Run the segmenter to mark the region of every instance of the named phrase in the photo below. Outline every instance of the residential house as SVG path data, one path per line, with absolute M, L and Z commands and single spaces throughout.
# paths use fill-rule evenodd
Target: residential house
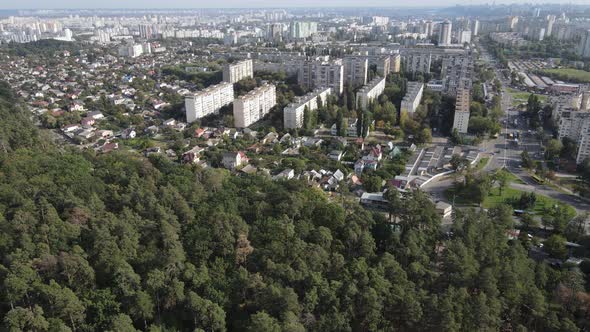
M 136 129 L 130 128 L 125 128 L 121 133 L 121 138 L 126 139 L 131 139 L 135 138 L 137 134 L 135 130 Z
M 166 120 L 163 122 L 163 126 L 167 126 L 171 127 L 176 126 L 176 120 L 171 118 L 171 119 Z
M 92 127 L 95 123 L 95 119 L 88 117 L 81 119 L 81 125 L 84 127 Z
M 452 212 L 452 205 L 449 204 L 441 201 L 440 201 L 436 203 L 436 209 L 437 213 L 443 217 L 443 218 L 447 218 L 451 216 Z
M 338 161 L 340 161 L 344 155 L 345 154 L 343 151 L 337 150 L 333 150 L 329 153 L 328 157 L 333 160 Z
M 294 170 L 292 169 L 285 169 L 278 174 L 273 177 L 273 180 L 289 180 L 293 178 L 294 178 Z
M 232 170 L 234 170 L 239 167 L 247 163 L 248 159 L 244 152 L 240 151 L 238 152 L 227 152 L 223 154 L 222 163 L 225 168 Z
M 63 127 L 62 129 L 64 133 L 69 133 L 74 132 L 80 129 L 81 129 L 80 125 L 76 124 L 71 124 Z
M 96 120 L 103 119 L 104 117 L 104 115 L 99 111 L 92 111 L 87 113 L 87 117 L 88 117 L 92 118 Z
M 182 154 L 181 163 L 195 163 L 199 161 L 201 153 L 205 150 L 204 148 L 197 146 L 196 146 Z
M 115 143 L 107 143 L 103 145 L 100 149 L 101 152 L 104 153 L 108 153 L 114 150 L 118 149 L 118 143 L 114 142 Z

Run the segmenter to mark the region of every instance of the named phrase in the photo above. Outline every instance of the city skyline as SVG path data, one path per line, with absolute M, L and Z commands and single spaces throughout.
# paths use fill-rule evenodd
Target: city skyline
M 296 2 L 287 1 L 253 0 L 246 3 L 239 0 L 225 0 L 213 2 L 204 1 L 172 0 L 164 2 L 152 0 L 133 0 L 122 2 L 114 0 L 107 0 L 99 2 L 88 1 L 63 0 L 50 2 L 35 0 L 25 0 L 7 5 L 0 5 L 0 10 L 37 9 L 87 9 L 91 8 L 112 9 L 147 9 L 204 8 L 297 8 L 308 7 L 312 8 L 331 7 L 359 7 L 359 2 L 355 0 L 300 0 Z M 522 5 L 525 4 L 511 0 L 507 1 L 471 0 L 466 2 L 454 0 L 424 0 L 417 3 L 413 2 L 380 0 L 369 0 L 362 3 L 362 7 L 403 7 L 408 8 L 431 7 L 445 7 L 457 5 L 480 5 L 491 4 L 502 5 L 513 4 Z M 587 4 L 585 0 L 574 0 L 567 3 L 580 5 Z M 527 2 L 534 5 L 547 4 L 546 1 L 539 0 Z M 548 3 L 553 4 L 561 3 L 558 1 Z

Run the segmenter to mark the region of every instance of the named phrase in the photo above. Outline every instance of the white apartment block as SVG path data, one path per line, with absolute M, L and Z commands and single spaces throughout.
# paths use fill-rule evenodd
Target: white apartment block
M 562 140 L 565 136 L 576 142 L 580 142 L 582 138 L 583 134 L 583 129 L 590 120 L 590 112 L 570 110 L 564 110 L 559 113 L 558 132 L 559 139 Z
M 385 88 L 385 78 L 377 77 L 374 79 L 357 92 L 356 97 L 357 102 L 359 102 L 362 109 L 366 110 L 371 102 L 377 99 L 383 92 Z
M 459 43 L 462 44 L 467 43 L 471 43 L 472 36 L 472 32 L 469 30 L 464 30 L 460 32 L 460 34 Z
M 407 91 L 401 103 L 401 114 L 404 112 L 410 115 L 414 113 L 420 104 L 423 94 L 424 84 L 419 82 L 408 82 L 407 87 Z
M 311 36 L 316 33 L 317 33 L 318 29 L 317 30 L 318 25 L 317 22 L 305 22 L 295 21 L 290 24 L 290 28 L 289 30 L 291 38 L 296 39 L 302 39 L 307 38 Z
M 332 88 L 321 88 L 313 91 L 301 97 L 297 97 L 295 101 L 291 103 L 283 109 L 284 127 L 286 129 L 291 129 L 300 128 L 303 127 L 305 106 L 309 111 L 313 111 L 324 104 L 326 103 L 328 97 L 332 92 Z M 318 100 L 318 96 L 322 104 L 319 105 Z
M 589 57 L 590 57 L 590 30 L 587 30 L 582 37 L 577 51 L 580 56 L 584 58 Z
M 132 45 L 124 45 L 119 47 L 118 52 L 119 56 L 129 57 L 133 58 L 141 56 L 144 52 L 144 47 L 140 44 L 134 44 Z
M 338 95 L 342 94 L 344 86 L 344 68 L 341 60 L 329 61 L 307 61 L 303 62 L 298 72 L 298 84 L 308 89 L 323 88 L 332 88 L 333 93 Z
M 580 139 L 578 143 L 578 152 L 576 160 L 577 164 L 581 164 L 585 159 L 590 158 L 590 120 L 585 121 L 580 134 Z
M 230 64 L 225 64 L 223 70 L 223 82 L 235 83 L 245 78 L 253 78 L 253 64 L 251 59 L 247 59 L 249 60 L 245 60 Z
M 458 133 L 467 133 L 468 129 L 470 113 L 470 91 L 467 89 L 460 89 L 457 94 L 455 112 L 453 124 L 453 129 L 457 129 Z
M 191 95 L 187 95 L 185 98 L 185 103 L 187 122 L 191 123 L 208 115 L 218 112 L 221 107 L 228 105 L 234 101 L 234 93 L 233 84 L 225 82 L 211 86 L 203 90 Z
M 276 89 L 275 85 L 269 84 L 265 84 L 259 87 L 258 87 L 246 94 L 235 99 L 233 105 L 234 125 L 238 128 L 243 128 L 247 127 L 263 118 L 267 114 L 271 111 L 269 110 L 276 105 Z
M 404 56 L 405 64 L 406 66 L 405 71 L 409 72 L 430 73 L 431 66 L 432 60 L 432 55 L 429 53 L 409 53 Z
M 399 54 L 393 54 L 391 55 L 390 56 L 390 71 L 394 73 L 396 73 L 400 72 L 401 68 L 401 55 Z
M 566 137 L 574 141 L 578 146 L 578 152 L 576 162 L 579 163 L 590 157 L 590 91 L 586 91 L 570 95 L 557 97 L 552 99 L 554 102 L 555 108 L 552 114 L 552 119 L 558 123 L 558 137 L 561 141 Z
M 301 66 L 301 61 L 272 62 L 266 62 L 259 60 L 254 60 L 254 71 L 264 71 L 274 73 L 278 73 L 283 72 L 288 75 L 292 75 L 297 74 Z
M 344 72 L 344 78 L 345 84 L 350 84 L 354 87 L 364 86 L 367 82 L 368 70 L 368 61 L 367 57 L 361 56 L 347 56 L 343 58 Z

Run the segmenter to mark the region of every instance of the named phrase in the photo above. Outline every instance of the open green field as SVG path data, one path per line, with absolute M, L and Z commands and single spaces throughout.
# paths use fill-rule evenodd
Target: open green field
M 541 71 L 542 74 L 547 76 L 561 80 L 582 83 L 590 83 L 590 72 L 571 68 L 563 68 L 559 69 L 546 69 Z
M 507 202 L 508 200 L 516 198 L 517 199 L 521 197 L 522 191 L 508 187 L 502 190 L 502 195 L 500 196 L 499 188 L 493 188 L 482 204 L 483 208 L 491 208 L 496 206 Z M 552 207 L 560 203 L 559 202 L 549 197 L 540 195 L 536 195 L 537 199 L 534 207 L 530 212 L 539 215 L 543 214 L 544 209 Z M 568 212 L 572 217 L 576 215 L 574 208 L 568 205 L 565 205 Z
M 509 204 L 509 201 L 513 199 L 518 199 L 524 191 L 516 189 L 510 187 L 510 183 L 525 183 L 513 174 L 502 170 L 507 173 L 508 181 L 508 185 L 502 190 L 502 194 L 500 196 L 500 188 L 496 187 L 492 188 L 482 204 L 482 207 L 487 209 L 495 207 L 501 204 Z M 537 195 L 535 206 L 529 210 L 530 213 L 538 215 L 543 214 L 544 209 L 552 207 L 560 203 L 556 200 L 546 196 Z M 469 197 L 464 197 L 460 194 L 456 194 L 454 188 L 450 188 L 445 193 L 446 198 L 451 202 L 453 202 L 458 205 L 469 206 L 476 206 Z M 575 209 L 569 205 L 565 205 L 568 212 L 573 218 L 576 214 Z
M 531 93 L 519 91 L 520 90 L 510 89 L 509 87 L 508 91 L 511 95 L 512 99 L 512 106 L 517 106 L 524 103 L 527 103 L 529 97 Z M 538 96 L 541 103 L 545 103 L 547 100 L 547 96 L 543 95 L 536 95 Z

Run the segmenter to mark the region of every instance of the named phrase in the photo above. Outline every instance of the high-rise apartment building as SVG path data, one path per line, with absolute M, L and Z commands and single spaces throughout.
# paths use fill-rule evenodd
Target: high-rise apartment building
M 284 128 L 289 129 L 301 128 L 303 126 L 304 118 L 304 113 L 307 106 L 308 111 L 313 111 L 326 103 L 328 97 L 331 93 L 331 88 L 321 88 L 313 91 L 301 97 L 297 97 L 294 101 L 284 108 L 283 112 Z
M 272 42 L 282 42 L 283 30 L 283 25 L 280 23 L 273 23 L 268 25 L 267 32 L 267 40 L 271 41 Z
M 124 45 L 119 47 L 118 52 L 119 56 L 129 57 L 133 58 L 141 56 L 143 53 L 143 48 L 142 44 L 133 44 L 131 45 Z
M 395 73 L 399 73 L 401 69 L 401 55 L 399 54 L 394 54 L 390 55 L 390 72 Z
M 578 152 L 576 160 L 577 163 L 580 164 L 585 160 L 590 157 L 590 120 L 587 120 L 582 127 L 581 132 L 581 137 L 578 144 Z
M 424 32 L 427 37 L 431 37 L 433 34 L 434 29 L 434 25 L 432 21 L 426 21 L 424 24 Z
M 465 31 L 461 31 L 459 37 L 459 42 L 460 44 L 469 43 L 467 44 L 471 43 L 472 32 L 469 30 L 463 30 Z
M 545 31 L 545 35 L 547 36 L 551 36 L 553 32 L 553 27 L 555 23 L 556 19 L 556 16 L 554 15 L 548 15 L 547 18 L 547 23 Z
M 312 34 L 317 33 L 317 22 L 309 22 L 295 21 L 291 23 L 289 32 L 292 39 L 304 39 L 310 37 Z
M 379 56 L 369 56 L 368 59 L 368 63 L 369 67 L 375 66 L 377 73 L 381 76 L 386 77 L 387 75 L 391 70 L 391 57 L 388 55 L 381 55 Z
M 347 56 L 343 59 L 344 71 L 344 84 L 350 84 L 354 87 L 364 86 L 367 82 L 368 70 L 368 61 L 367 57 L 361 56 Z
M 385 88 L 385 78 L 381 77 L 377 77 L 374 79 L 358 91 L 356 95 L 356 99 L 362 109 L 367 110 L 370 103 L 377 99 L 383 92 Z
M 468 129 L 470 114 L 470 90 L 462 88 L 457 93 L 455 112 L 453 124 L 453 129 L 457 129 L 458 133 L 467 133 Z
M 245 78 L 253 78 L 253 64 L 251 59 L 245 60 L 230 64 L 225 64 L 223 70 L 223 82 L 235 83 Z
M 578 52 L 579 55 L 584 58 L 586 57 L 590 57 L 590 30 L 587 30 L 582 36 L 582 38 L 579 45 Z
M 441 23 L 439 35 L 439 45 L 450 45 L 452 41 L 452 24 L 449 20 L 445 20 L 445 21 Z
M 216 113 L 224 106 L 228 105 L 234 101 L 234 89 L 232 83 L 222 82 L 223 83 L 211 86 L 194 94 L 188 95 L 185 98 L 186 117 L 189 124 L 208 115 Z
M 151 39 L 153 36 L 153 30 L 151 25 L 143 24 L 141 25 L 139 25 L 139 29 L 140 37 L 147 39 Z
M 475 19 L 472 24 L 472 34 L 473 36 L 477 36 L 479 32 L 479 27 L 480 23 L 479 20 Z
M 407 82 L 407 91 L 401 103 L 400 114 L 407 113 L 405 114 L 411 115 L 415 112 L 420 104 L 423 94 L 424 84 L 420 82 Z
M 238 128 L 243 128 L 247 127 L 263 118 L 267 114 L 271 111 L 269 110 L 276 105 L 276 89 L 275 85 L 269 84 L 265 84 L 247 93 L 247 94 L 239 97 L 234 100 L 233 107 L 234 125 Z
M 342 94 L 344 86 L 344 67 L 341 60 L 336 60 L 332 61 L 306 61 L 302 63 L 298 73 L 298 84 L 308 89 L 323 88 L 332 88 L 332 92 L 338 95 Z
M 508 19 L 508 30 L 511 31 L 515 30 L 515 29 L 517 25 L 519 20 L 518 16 L 510 16 Z

